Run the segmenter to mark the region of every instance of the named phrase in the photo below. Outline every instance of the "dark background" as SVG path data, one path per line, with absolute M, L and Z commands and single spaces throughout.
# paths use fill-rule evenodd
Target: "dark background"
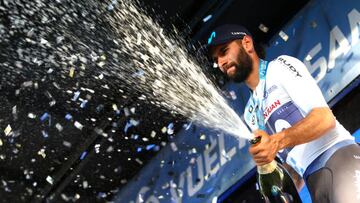
M 70 97 L 49 84 L 39 82 L 36 92 L 24 87 L 24 83 L 35 75 L 31 70 L 18 74 L 9 73 L 5 62 L 11 57 L 10 48 L 17 46 L 17 38 L 15 36 L 8 41 L 0 44 L 1 75 L 0 98 L 0 138 L 4 144 L 0 148 L 0 202 L 71 202 L 75 201 L 84 202 L 107 202 L 140 171 L 174 135 L 164 133 L 160 130 L 173 122 L 175 134 L 182 126 L 186 118 L 172 115 L 155 106 L 138 99 L 139 94 L 132 92 L 124 92 L 122 98 L 114 97 L 115 86 L 108 89 L 100 88 L 98 84 L 89 84 L 98 94 L 92 96 L 92 101 L 84 110 L 78 107 L 81 101 L 74 105 L 67 102 Z M 290 1 L 280 0 L 268 1 L 264 0 L 242 1 L 220 0 L 146 0 L 138 3 L 167 30 L 171 32 L 173 26 L 192 44 L 198 45 L 203 43 L 207 38 L 208 33 L 216 26 L 226 23 L 237 23 L 246 26 L 253 35 L 256 41 L 266 46 L 269 40 L 298 12 L 307 4 L 308 0 Z M 360 117 L 355 115 L 359 110 L 360 97 L 358 87 L 332 108 L 338 120 L 352 133 L 359 128 Z M 85 127 L 80 131 L 64 119 L 55 119 L 62 118 L 68 113 L 78 116 L 79 121 Z M 28 117 L 29 112 L 36 114 L 38 120 L 45 111 L 54 116 L 51 124 L 49 119 L 40 123 Z M 7 26 L 9 12 L 0 8 L 0 23 Z M 11 137 L 6 137 L 3 131 L 10 122 L 14 132 Z M 49 109 L 48 106 L 51 99 L 47 92 L 58 96 L 57 103 Z M 133 118 L 141 123 L 137 126 L 131 127 L 125 132 L 124 128 Z M 241 194 L 230 197 L 234 202 L 240 202 Z M 260 23 L 269 28 L 269 32 L 264 32 L 259 29 Z M 54 127 L 55 123 L 60 123 L 64 130 L 60 131 Z M 46 157 L 44 158 L 38 154 L 41 149 L 45 149 Z M 117 104 L 119 111 L 115 113 L 112 107 L 113 102 Z M 213 18 L 203 23 L 203 18 L 211 14 Z M 49 176 L 53 179 L 53 185 L 45 180 Z M 56 81 L 61 85 L 70 84 L 63 81 Z M 6 2 L 1 0 L 1 6 L 6 8 Z M 15 105 L 17 110 L 16 116 L 12 113 Z M 156 136 L 151 136 L 152 132 L 156 132 Z M 95 123 L 88 118 L 96 119 Z M 105 99 L 100 94 L 107 95 Z M 71 84 L 78 87 L 78 84 Z

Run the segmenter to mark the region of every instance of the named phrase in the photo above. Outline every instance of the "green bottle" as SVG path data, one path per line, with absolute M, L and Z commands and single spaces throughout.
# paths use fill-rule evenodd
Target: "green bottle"
M 300 203 L 302 202 L 300 198 L 296 188 L 290 176 L 284 167 L 280 164 L 279 164 L 274 160 L 266 165 L 258 166 L 257 169 L 258 174 L 257 177 L 260 191 L 266 203 Z M 258 137 L 250 141 L 252 144 L 256 144 L 260 142 L 261 138 L 262 137 Z

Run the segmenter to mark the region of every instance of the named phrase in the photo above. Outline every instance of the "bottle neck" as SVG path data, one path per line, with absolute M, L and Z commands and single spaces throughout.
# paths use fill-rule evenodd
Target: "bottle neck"
M 257 167 L 257 170 L 259 174 L 269 174 L 273 172 L 276 168 L 277 167 L 277 163 L 274 159 L 273 161 L 267 164 L 260 166 Z

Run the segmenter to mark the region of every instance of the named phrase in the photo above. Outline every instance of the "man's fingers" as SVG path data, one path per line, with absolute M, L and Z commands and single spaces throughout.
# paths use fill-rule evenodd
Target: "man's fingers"
M 254 156 L 255 155 L 257 155 L 261 150 L 262 149 L 255 146 L 249 148 L 249 153 Z

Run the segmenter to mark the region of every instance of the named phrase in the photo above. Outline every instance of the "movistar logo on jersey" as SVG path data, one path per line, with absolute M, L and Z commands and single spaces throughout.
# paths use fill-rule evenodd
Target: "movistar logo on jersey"
M 208 39 L 208 45 L 210 45 L 214 37 L 215 38 L 216 37 L 216 33 L 217 32 L 213 31 Z

